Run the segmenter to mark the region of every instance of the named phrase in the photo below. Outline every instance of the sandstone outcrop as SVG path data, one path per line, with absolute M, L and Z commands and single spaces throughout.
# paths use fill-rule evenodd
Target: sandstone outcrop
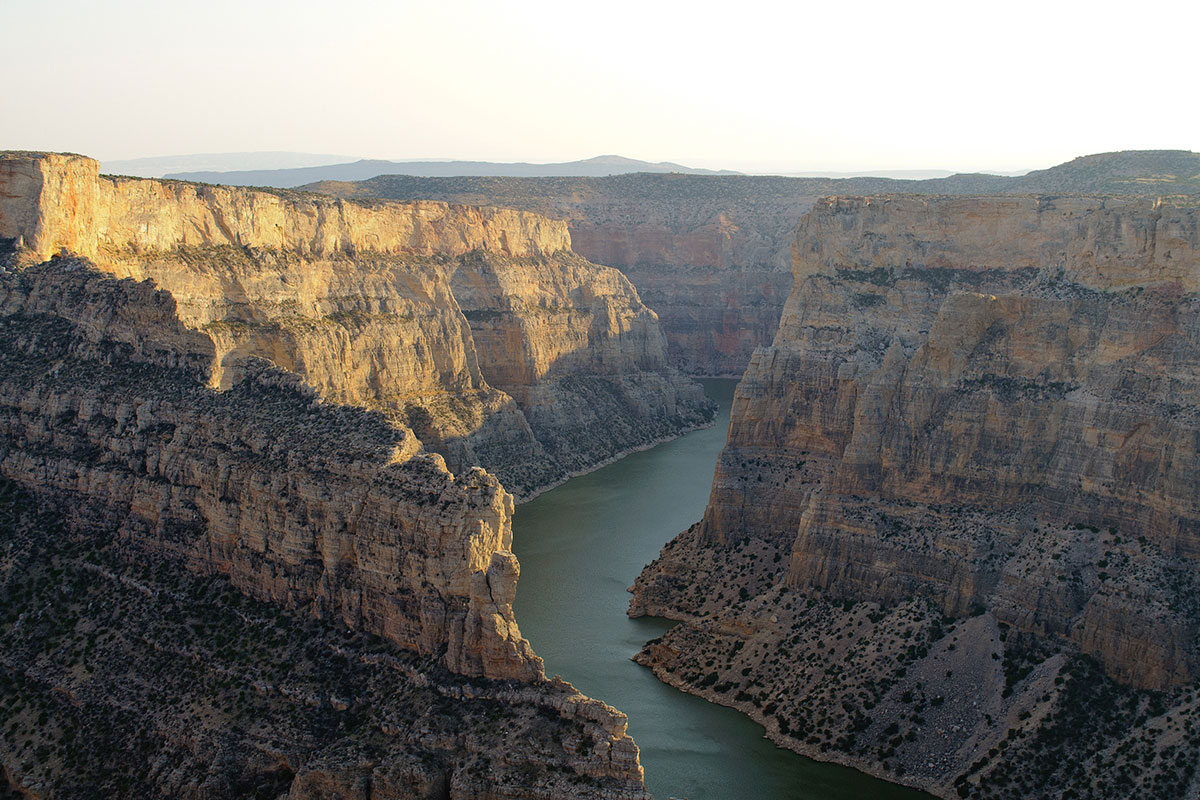
M 428 203 L 351 202 L 295 192 L 274 192 L 99 176 L 96 162 L 79 156 L 9 153 L 0 159 L 0 234 L 19 250 L 16 260 L 35 261 L 62 250 L 87 256 L 116 277 L 151 278 L 175 297 L 183 323 L 210 336 L 218 351 L 212 385 L 226 387 L 240 379 L 242 363 L 259 356 L 299 375 L 326 400 L 374 408 L 415 429 L 426 446 L 444 455 L 456 473 L 478 464 L 492 471 L 520 498 L 631 449 L 706 423 L 713 413 L 701 389 L 669 368 L 656 318 L 621 274 L 572 255 L 566 225 L 531 213 Z M 533 352 L 536 365 L 514 384 L 509 363 L 525 363 Z
M 638 174 L 595 178 L 418 178 L 390 175 L 356 183 L 325 182 L 307 188 L 345 197 L 427 198 L 519 208 L 567 221 L 574 250 L 591 261 L 617 267 L 632 281 L 644 301 L 659 315 L 672 363 L 691 374 L 740 376 L 754 348 L 771 342 L 790 283 L 790 235 L 801 215 L 821 191 L 785 178 L 756 178 Z
M 0 276 L 0 477 L 3 481 L 0 662 L 6 700 L 0 750 L 7 785 L 33 797 L 164 793 L 197 799 L 236 796 L 452 798 L 644 797 L 636 748 L 625 733 L 623 715 L 545 677 L 511 613 L 519 566 L 510 552 L 512 497 L 481 468 L 451 475 L 440 456 L 423 452 L 411 431 L 372 411 L 326 403 L 296 376 L 260 360 L 246 360 L 236 383 L 219 392 L 210 386 L 221 359 L 212 338 L 182 322 L 173 296 L 148 282 L 117 280 L 74 258 L 60 258 Z
M 510 551 L 512 499 L 483 469 L 452 477 L 437 455 L 419 453 L 412 433 L 368 412 L 323 404 L 297 377 L 262 362 L 249 362 L 243 379 L 223 393 L 204 386 L 215 357 L 210 339 L 181 325 L 171 297 L 147 282 L 115 281 L 78 262 L 62 259 L 21 271 L 5 280 L 0 305 L 5 317 L 4 427 L 0 467 L 7 478 L 38 491 L 76 497 L 80 506 L 108 508 L 107 521 L 124 537 L 166 548 L 189 564 L 227 575 L 234 586 L 254 596 L 381 635 L 421 654 L 443 655 L 447 668 L 462 674 L 529 681 L 541 678 L 540 664 L 518 632 L 511 610 L 518 569 Z M 160 378 L 155 370 L 177 370 Z
M 680 376 L 668 363 L 667 343 L 658 324 L 657 315 L 642 303 L 630 282 L 617 269 L 601 268 L 573 254 L 559 254 L 548 264 L 530 260 L 506 259 L 482 252 L 458 260 L 450 280 L 456 300 L 470 326 L 481 369 L 489 382 L 515 400 L 551 462 L 573 474 L 632 450 L 710 422 L 714 408 L 697 384 Z
M 1142 200 L 1030 197 L 994 198 L 874 197 L 824 200 L 800 223 L 793 252 L 796 282 L 772 346 L 757 351 L 735 397 L 730 432 L 703 521 L 671 543 L 638 580 L 631 610 L 688 620 L 638 656 L 666 680 L 755 714 L 784 745 L 952 796 L 1013 797 L 1072 791 L 1099 798 L 1129 791 L 1181 797 L 1192 782 L 1200 744 L 1200 731 L 1179 727 L 1192 711 L 1200 666 L 1199 619 L 1200 419 L 1194 408 L 1200 384 L 1200 220 L 1195 209 Z
M 898 180 L 872 177 L 820 178 L 735 175 L 633 174 L 591 178 L 423 177 L 387 174 L 359 182 L 325 181 L 305 187 L 345 197 L 440 200 L 524 209 L 568 222 L 574 249 L 588 260 L 620 268 L 636 286 L 644 301 L 659 314 L 673 363 L 694 374 L 741 376 L 755 348 L 770 344 L 792 283 L 790 272 L 792 233 L 801 216 L 822 196 L 894 193 L 943 194 L 1080 194 L 1170 197 L 1193 204 L 1200 193 L 1200 154 L 1183 151 L 1128 151 L 1092 155 L 1020 177 L 968 174 L 925 180 Z

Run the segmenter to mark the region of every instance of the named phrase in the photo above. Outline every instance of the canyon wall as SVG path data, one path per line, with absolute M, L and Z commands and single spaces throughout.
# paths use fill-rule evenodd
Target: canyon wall
M 593 194 L 556 196 L 551 214 L 567 219 L 577 251 L 594 261 L 618 267 L 630 278 L 647 304 L 659 313 L 675 364 L 693 374 L 741 376 L 755 348 L 771 342 L 782 306 L 791 287 L 790 260 L 791 231 L 817 194 L 804 195 L 780 179 L 767 179 L 695 182 L 682 175 L 638 175 L 596 180 Z
M 322 181 L 305 188 L 345 197 L 437 200 L 524 209 L 568 222 L 575 251 L 594 262 L 618 267 L 632 280 L 645 302 L 659 314 L 673 363 L 693 374 L 741 376 L 755 348 L 771 343 L 793 280 L 790 273 L 792 233 L 798 221 L 818 198 L 829 195 L 920 194 L 1081 194 L 1166 197 L 1192 205 L 1200 194 L 1200 154 L 1183 151 L 1130 151 L 1092 155 L 1018 177 L 983 174 L 961 174 L 929 180 L 903 180 L 873 177 L 824 178 L 751 175 L 628 174 L 603 177 L 427 177 L 384 175 L 361 181 Z
M 343 197 L 407 199 L 422 198 L 518 208 L 567 221 L 575 251 L 594 262 L 618 267 L 632 282 L 644 301 L 659 314 L 671 362 L 690 374 L 740 376 L 754 348 L 770 343 L 791 284 L 790 263 L 791 233 L 802 214 L 820 194 L 820 188 L 790 179 L 639 174 L 592 178 L 418 178 L 407 176 L 384 176 L 356 183 L 324 182 L 306 188 Z
M 571 247 L 566 225 L 537 215 L 501 209 L 453 208 L 443 203 L 341 203 L 301 193 L 191 184 L 182 182 L 100 176 L 96 160 L 68 154 L 6 152 L 0 159 L 0 236 L 23 238 L 24 246 L 40 261 L 63 250 L 93 259 L 106 249 L 169 251 L 181 246 L 205 247 L 225 245 L 295 251 L 305 255 L 322 256 L 360 252 L 460 255 L 481 248 L 513 256 L 549 255 Z
M 93 258 L 100 268 L 120 277 L 150 278 L 174 295 L 184 324 L 208 334 L 218 350 L 214 386 L 236 383 L 245 360 L 259 356 L 300 375 L 326 399 L 374 408 L 415 429 L 426 446 L 443 454 L 456 472 L 481 464 L 521 498 L 634 448 L 706 423 L 713 412 L 699 387 L 669 368 L 657 320 L 620 273 L 574 256 L 565 224 L 530 213 L 432 203 L 351 202 L 294 192 L 272 192 L 98 176 L 96 161 L 75 156 L 11 153 L 0 159 L 0 233 L 30 262 L 64 250 Z M 514 385 L 509 365 L 532 353 L 544 362 Z M 488 285 L 513 294 L 484 297 L 477 287 Z M 518 400 L 498 386 L 521 388 Z M 487 348 L 477 348 L 476 335 L 488 340 Z M 624 435 L 607 437 L 610 425 Z
M 1028 197 L 932 198 L 901 196 L 822 200 L 798 227 L 794 251 L 795 283 L 773 344 L 756 352 L 736 395 L 730 430 L 703 521 L 671 543 L 638 580 L 631 610 L 688 620 L 638 655 L 667 681 L 752 713 L 784 745 L 951 796 L 1016 797 L 1090 787 L 1183 796 L 1195 773 L 1176 764 L 1200 755 L 1200 732 L 1177 728 L 1193 711 L 1200 660 L 1196 563 L 1200 555 L 1200 419 L 1194 409 L 1200 388 L 1200 217 L 1195 209 L 1144 200 Z
M 668 363 L 666 342 L 655 313 L 644 305 L 630 282 L 615 269 L 601 268 L 574 254 L 556 255 L 549 266 L 481 253 L 459 259 L 450 280 L 457 301 L 470 326 L 482 370 L 491 384 L 515 399 L 551 462 L 574 474 L 604 460 L 705 423 L 711 418 L 712 407 L 696 384 L 681 377 Z
M 477 468 L 452 476 L 439 455 L 424 453 L 411 431 L 372 411 L 327 403 L 295 375 L 260 360 L 246 360 L 237 381 L 219 392 L 210 385 L 221 360 L 212 338 L 184 324 L 173 297 L 148 281 L 117 280 L 80 259 L 60 258 L 0 276 L 0 477 L 5 557 L 0 567 L 2 605 L 0 673 L 8 700 L 0 749 L 7 787 L 32 796 L 163 792 L 191 798 L 241 796 L 263 783 L 274 797 L 358 796 L 366 785 L 375 797 L 532 798 L 571 797 L 644 798 L 636 748 L 626 735 L 623 715 L 545 677 L 511 613 L 519 566 L 510 551 L 513 501 L 493 476 Z
M 167 549 L 197 568 L 221 572 L 248 594 L 377 633 L 421 654 L 443 654 L 447 668 L 464 674 L 531 681 L 541 677 L 540 664 L 518 632 L 510 607 L 518 570 L 510 551 L 512 499 L 492 476 L 477 468 L 456 478 L 445 470 L 440 456 L 420 453 L 412 433 L 368 412 L 324 405 L 297 377 L 259 361 L 250 363 L 241 381 L 222 393 L 203 385 L 215 356 L 210 340 L 179 322 L 172 297 L 146 282 L 115 281 L 80 262 L 60 260 L 22 270 L 5 281 L 0 303 L 6 322 L 4 393 L 5 431 L 0 467 L 6 477 L 37 491 L 77 496 L 79 505 L 111 508 L 105 515 L 121 535 Z

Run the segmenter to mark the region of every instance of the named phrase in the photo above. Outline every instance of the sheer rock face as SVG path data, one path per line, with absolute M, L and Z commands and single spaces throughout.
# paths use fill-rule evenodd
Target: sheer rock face
M 772 196 L 711 198 L 670 195 L 671 177 L 647 176 L 665 195 L 598 197 L 576 202 L 565 208 L 576 250 L 591 260 L 620 268 L 638 288 L 645 302 L 659 313 L 674 362 L 690 373 L 741 376 L 754 349 L 770 342 L 793 280 L 789 271 L 791 232 L 806 207 L 806 201 Z
M 400 200 L 418 197 L 519 208 L 567 221 L 574 250 L 591 261 L 620 268 L 660 319 L 671 363 L 692 374 L 741 376 L 754 348 L 769 343 L 777 327 L 779 314 L 791 286 L 790 257 L 792 233 L 799 218 L 824 190 L 791 179 L 743 176 L 695 181 L 698 176 L 637 174 L 592 178 L 421 178 L 387 175 L 356 183 L 328 181 L 310 185 L 312 189 L 343 197 L 385 197 Z
M 736 395 L 727 445 L 720 458 L 708 509 L 701 525 L 672 544 L 635 585 L 634 610 L 698 620 L 666 637 L 678 653 L 699 653 L 741 620 L 765 641 L 791 639 L 800 629 L 764 624 L 763 613 L 829 633 L 856 622 L 840 605 L 867 602 L 885 611 L 908 602 L 928 603 L 928 619 L 982 614 L 987 625 L 970 627 L 969 649 L 983 658 L 1015 658 L 1016 647 L 1093 657 L 1110 677 L 1138 689 L 1171 690 L 1198 679 L 1196 562 L 1200 557 L 1200 332 L 1200 243 L 1196 212 L 1150 202 L 1059 198 L 888 198 L 822 200 L 798 227 L 794 286 L 773 345 L 756 353 Z M 933 639 L 916 658 L 877 628 L 862 641 L 879 656 L 870 671 L 887 686 L 922 675 L 927 685 L 937 676 Z M 944 791 L 1007 729 L 995 712 L 974 739 L 912 781 Z M 982 676 L 963 697 L 1007 711 L 1018 703 L 1012 689 Z M 831 606 L 824 623 L 778 610 L 800 595 Z M 722 610 L 710 600 L 718 588 L 759 610 Z M 1013 631 L 994 657 L 979 630 Z M 751 676 L 778 689 L 800 674 L 766 677 L 764 663 Z M 862 759 L 861 748 L 832 737 L 829 750 Z M 817 648 L 817 664 L 840 664 L 847 654 Z M 1060 689 L 1055 684 L 1044 693 L 1051 708 Z M 1063 664 L 1046 660 L 1042 667 L 1052 676 Z
M 299 376 L 329 401 L 373 408 L 414 429 L 427 447 L 444 455 L 455 472 L 485 465 L 519 493 L 560 479 L 561 471 L 546 455 L 514 399 L 489 383 L 482 372 L 470 326 L 457 304 L 449 280 L 455 259 L 367 253 L 353 257 L 305 258 L 289 252 L 249 251 L 238 248 L 205 248 L 146 254 L 116 253 L 101 267 L 121 277 L 152 280 L 177 298 L 181 320 L 210 337 L 217 350 L 217 366 L 211 379 L 215 387 L 228 387 L 239 380 L 246 360 L 262 357 Z
M 6 278 L 0 305 L 5 315 L 6 352 L 13 355 L 2 383 L 6 433 L 0 465 L 6 476 L 36 491 L 107 509 L 107 521 L 124 536 L 166 550 L 201 571 L 219 571 L 247 594 L 375 633 L 422 654 L 443 655 L 446 667 L 462 674 L 529 681 L 541 678 L 541 665 L 519 633 L 510 608 L 519 568 L 510 551 L 512 499 L 492 476 L 477 468 L 454 479 L 438 456 L 419 454 L 412 433 L 370 413 L 325 406 L 294 376 L 253 361 L 240 383 L 218 394 L 201 383 L 212 363 L 213 349 L 207 337 L 187 330 L 175 317 L 172 299 L 148 283 L 116 282 L 77 262 L 59 260 Z
M 328 401 L 373 407 L 414 428 L 426 446 L 443 454 L 456 472 L 479 464 L 493 471 L 519 496 L 526 496 L 626 450 L 707 422 L 712 413 L 700 390 L 666 365 L 656 318 L 621 274 L 571 255 L 566 225 L 530 213 L 427 202 L 362 204 L 319 196 L 98 176 L 92 159 L 48 154 L 6 154 L 0 161 L 0 235 L 20 244 L 27 259 L 65 250 L 94 257 L 99 267 L 120 277 L 149 278 L 174 295 L 184 324 L 208 334 L 218 348 L 213 386 L 228 386 L 240 379 L 242 362 L 259 356 L 300 375 Z M 524 363 L 532 352 L 537 365 L 524 384 L 510 381 L 509 363 Z M 606 439 L 606 415 L 625 436 Z M 593 414 L 593 394 L 615 398 Z M 509 295 L 480 295 L 475 286 L 492 286 Z M 482 305 L 459 307 L 459 292 Z M 519 401 L 503 389 L 521 388 Z M 482 354 L 475 336 L 489 340 Z
M 82 260 L 61 258 L 0 276 L 0 515 L 6 556 L 0 564 L 0 594 L 11 611 L 0 622 L 0 687 L 8 699 L 0 752 L 6 786 L 37 794 L 45 787 L 108 786 L 116 791 L 200 798 L 228 797 L 263 783 L 292 798 L 358 796 L 369 785 L 379 797 L 526 798 L 579 797 L 645 800 L 637 749 L 625 731 L 625 715 L 543 675 L 541 661 L 521 636 L 511 609 L 519 568 L 510 550 L 513 498 L 479 467 L 454 477 L 438 455 L 424 453 L 412 432 L 374 412 L 324 402 L 296 376 L 257 359 L 245 362 L 238 381 L 221 392 L 209 387 L 219 362 L 213 340 L 181 322 L 173 297 L 148 281 L 116 280 Z M 45 518 L 12 525 L 12 484 L 37 500 Z M 54 743 L 55 759 L 24 758 L 22 740 Z M 224 584 L 261 603 L 233 600 Z M 80 726 L 88 736 L 61 734 Z
M 669 344 L 672 362 L 691 374 L 740 377 L 755 349 L 769 343 L 774 335 L 783 303 L 790 290 L 792 278 L 788 271 L 766 266 L 743 266 L 715 269 L 706 266 L 638 264 L 620 267 L 639 290 L 645 302 L 659 314 Z
M 1166 284 L 1190 293 L 1200 288 L 1200 272 L 1195 268 L 1200 241 L 1197 210 L 1145 199 L 1107 199 L 1024 196 L 995 198 L 886 196 L 874 198 L 823 199 L 799 226 L 793 252 L 795 277 L 801 281 L 812 275 L 835 274 L 838 269 L 925 269 L 956 268 L 978 272 L 990 269 L 1013 271 L 1027 268 L 1063 270 L 1063 281 L 1101 291 Z
M 566 225 L 534 214 L 502 209 L 482 209 L 423 202 L 364 205 L 299 193 L 280 193 L 167 181 L 100 176 L 98 161 L 77 155 L 6 153 L 0 156 L 0 236 L 24 238 L 24 246 L 40 260 L 64 250 L 94 259 L 106 249 L 169 251 L 181 246 L 204 247 L 224 245 L 294 251 L 315 257 L 358 252 L 460 255 L 480 248 L 513 256 L 548 255 L 571 247 Z
M 709 422 L 714 409 L 700 387 L 668 365 L 667 345 L 655 313 L 641 303 L 633 286 L 618 270 L 599 267 L 575 255 L 560 254 L 549 267 L 533 261 L 496 258 L 484 252 L 458 260 L 450 281 L 456 299 L 470 325 L 481 368 L 490 383 L 515 399 L 549 458 L 569 473 L 584 471 L 596 463 Z

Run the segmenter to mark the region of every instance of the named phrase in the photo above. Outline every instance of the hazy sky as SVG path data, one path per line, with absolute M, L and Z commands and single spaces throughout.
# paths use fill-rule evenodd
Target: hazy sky
M 5 101 L 0 117 L 0 148 L 70 150 L 108 159 L 204 152 L 287 150 L 401 159 L 446 157 L 491 160 L 562 161 L 609 153 L 702 166 L 755 170 L 926 168 L 1011 170 L 1047 166 L 1087 153 L 1121 149 L 1200 148 L 1196 50 L 1200 2 L 1008 2 L 652 2 L 374 2 L 370 0 L 254 2 L 0 0 L 5 42 L 0 55 Z

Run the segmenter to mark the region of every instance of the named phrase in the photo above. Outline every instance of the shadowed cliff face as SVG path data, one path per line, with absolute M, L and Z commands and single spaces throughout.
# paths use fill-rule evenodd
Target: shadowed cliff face
M 761 194 L 693 192 L 682 176 L 637 176 L 651 185 L 632 195 L 601 183 L 591 196 L 555 199 L 555 212 L 568 220 L 576 250 L 595 262 L 617 266 L 630 278 L 648 304 L 660 315 L 674 362 L 689 373 L 740 376 L 755 348 L 771 342 L 782 305 L 791 287 L 790 262 L 791 231 L 815 197 L 798 197 L 772 181 L 755 185 Z
M 481 468 L 451 476 L 440 456 L 421 453 L 412 432 L 371 411 L 324 403 L 294 375 L 257 360 L 243 363 L 239 380 L 220 393 L 207 386 L 219 363 L 211 338 L 182 324 L 171 296 L 148 282 L 118 281 L 75 259 L 59 259 L 0 277 L 0 428 L 0 501 L 5 558 L 0 561 L 5 722 L 0 744 L 7 783 L 36 794 L 55 784 L 69 796 L 99 785 L 119 794 L 165 791 L 179 797 L 216 798 L 251 792 L 258 784 L 299 799 L 348 794 L 367 781 L 380 797 L 643 797 L 636 748 L 624 733 L 624 716 L 562 684 L 548 684 L 511 611 L 519 567 L 510 551 L 512 498 Z M 147 768 L 158 757 L 169 769 Z
M 506 259 L 482 252 L 458 260 L 450 280 L 456 300 L 469 322 L 480 366 L 489 383 L 515 399 L 550 460 L 572 474 L 589 469 L 600 457 L 606 459 L 708 422 L 714 410 L 699 385 L 681 377 L 668 363 L 667 346 L 655 313 L 643 305 L 630 282 L 617 270 L 597 266 L 573 254 L 559 254 L 548 264 L 526 259 Z
M 520 498 L 619 454 L 707 422 L 712 412 L 700 389 L 668 367 L 656 318 L 621 274 L 572 255 L 566 226 L 535 214 L 432 203 L 354 203 L 313 195 L 98 177 L 94 161 L 80 157 L 10 154 L 0 160 L 5 191 L 0 203 L 0 234 L 22 243 L 25 260 L 65 249 L 93 257 L 100 268 L 120 277 L 149 278 L 174 295 L 184 324 L 208 334 L 218 350 L 213 386 L 236 383 L 246 358 L 261 357 L 301 376 L 327 400 L 375 408 L 415 429 L 426 446 L 443 454 L 455 472 L 484 465 Z M 531 353 L 556 365 L 553 373 L 543 365 L 514 384 L 509 364 L 524 363 Z
M 1120 772 L 1123 757 L 1101 757 L 1140 736 L 1153 741 L 1141 776 L 1143 791 L 1169 770 L 1175 738 L 1151 733 L 1136 716 L 1153 690 L 1173 715 L 1186 713 L 1199 667 L 1196 563 L 1200 555 L 1200 419 L 1193 410 L 1200 385 L 1200 242 L 1196 211 L 1151 202 L 1057 198 L 892 198 L 822 200 L 799 227 L 795 247 L 795 284 L 773 345 L 756 353 L 740 387 L 704 521 L 668 546 L 635 585 L 634 611 L 696 618 L 639 656 L 669 680 L 770 718 L 767 728 L 796 749 L 841 759 L 948 794 L 968 790 L 1002 798 L 1022 785 L 1005 783 L 1025 758 L 1064 762 L 1040 786 L 1095 785 Z M 1075 703 L 1089 681 L 1129 695 L 1127 712 L 1109 712 L 1115 731 L 1083 726 L 1070 746 L 1058 738 L 1080 723 Z M 707 681 L 695 666 L 739 639 L 745 651 Z M 794 668 L 749 653 L 778 646 Z M 1183 739 L 1192 753 L 1200 738 Z
M 371 631 L 424 654 L 445 653 L 446 666 L 463 674 L 531 680 L 540 677 L 540 664 L 518 632 L 509 608 L 518 570 L 509 550 L 512 501 L 493 478 L 477 468 L 455 481 L 438 456 L 419 454 L 413 434 L 367 412 L 324 406 L 297 378 L 260 362 L 249 362 L 242 380 L 222 394 L 201 384 L 214 363 L 211 341 L 179 324 L 171 297 L 146 283 L 116 282 L 77 262 L 58 260 L 8 277 L 0 301 L 5 317 L 5 352 L 11 354 L 3 382 L 8 434 L 0 463 L 6 476 L 38 491 L 75 493 L 81 506 L 95 505 L 123 536 L 160 546 L 200 569 L 228 574 L 233 585 L 253 595 Z

